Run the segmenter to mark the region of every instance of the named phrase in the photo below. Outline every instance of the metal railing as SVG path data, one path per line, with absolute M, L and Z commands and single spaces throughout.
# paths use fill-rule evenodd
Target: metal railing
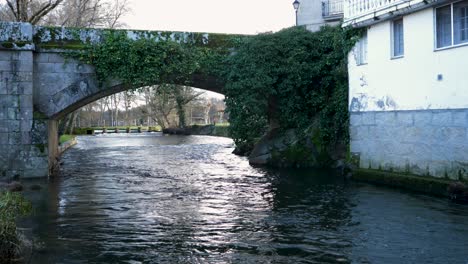
M 327 1 L 323 1 L 322 4 L 322 16 L 325 18 L 331 18 L 338 17 L 342 17 L 343 13 L 343 0 L 331 0 Z

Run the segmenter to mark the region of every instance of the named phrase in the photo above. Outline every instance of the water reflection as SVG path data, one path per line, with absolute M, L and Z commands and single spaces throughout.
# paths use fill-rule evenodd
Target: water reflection
M 466 246 L 468 242 L 468 208 L 450 204 L 443 200 L 364 185 L 344 182 L 327 171 L 309 170 L 290 170 L 272 171 L 249 167 L 246 159 L 232 155 L 232 140 L 223 138 L 163 136 L 159 134 L 143 135 L 121 134 L 79 138 L 79 145 L 65 154 L 60 178 L 55 179 L 39 197 L 34 198 L 40 206 L 33 223 L 35 233 L 45 244 L 46 249 L 35 253 L 33 263 L 314 263 L 467 263 Z

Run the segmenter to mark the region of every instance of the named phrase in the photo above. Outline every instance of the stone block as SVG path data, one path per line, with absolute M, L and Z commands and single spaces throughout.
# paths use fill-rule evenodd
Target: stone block
M 441 145 L 433 144 L 431 146 L 431 160 L 436 161 L 452 161 L 453 159 L 453 148 L 445 145 Z
M 8 143 L 8 133 L 0 133 L 0 145 L 7 145 Z M 1 149 L 3 148 L 3 150 L 5 146 L 0 146 L 0 150 Z M 2 152 L 1 150 L 0 153 Z
M 13 120 L 17 119 L 19 111 L 19 109 L 17 108 L 7 108 L 7 119 L 12 120 Z
M 362 120 L 361 120 L 363 125 L 375 125 L 376 123 L 375 113 L 373 112 L 362 112 L 361 115 Z
M 360 140 L 367 139 L 369 136 L 369 126 L 354 126 L 350 127 L 350 139 L 353 140 Z
M 48 62 L 53 63 L 65 63 L 65 59 L 62 55 L 55 53 L 49 53 L 48 56 Z
M 42 157 L 38 157 L 30 156 L 25 159 L 25 169 L 47 169 L 48 167 L 48 161 L 46 158 Z
M 37 63 L 49 62 L 49 54 L 47 53 L 42 52 L 38 53 L 35 53 L 34 56 L 34 62 Z
M 402 141 L 414 143 L 420 143 L 424 142 L 428 139 L 424 136 L 424 131 L 427 131 L 427 128 L 419 126 L 407 126 L 409 127 L 404 127 L 400 137 Z
M 31 60 L 19 60 L 17 61 L 13 61 L 12 63 L 14 67 L 14 72 L 32 72 L 33 70 L 33 61 Z
M 0 120 L 3 120 L 8 119 L 8 108 L 2 107 L 0 105 Z
M 76 82 L 77 77 L 76 74 L 56 73 L 41 73 L 35 78 L 34 85 L 34 89 L 40 89 L 38 94 L 45 95 L 53 95 Z
M 32 140 L 31 141 L 31 136 L 30 132 L 21 132 L 21 142 L 23 145 L 27 145 L 31 144 Z
M 18 132 L 22 131 L 20 129 L 20 121 L 18 120 L 7 120 L 8 133 L 9 132 Z
M 20 85 L 21 86 L 20 90 L 21 94 L 26 95 L 32 95 L 33 93 L 33 83 L 31 82 L 21 82 Z
M 452 116 L 451 112 L 447 110 L 447 111 L 434 112 L 433 115 L 431 124 L 433 125 L 440 126 L 447 126 L 452 125 Z
M 402 125 L 412 125 L 414 124 L 413 113 L 411 112 L 397 112 L 397 119 L 399 124 Z
M 44 63 L 35 63 L 35 68 L 34 68 L 36 72 L 41 73 L 55 73 L 55 63 L 50 63 L 46 62 Z
M 388 140 L 392 141 L 396 139 L 397 138 L 401 138 L 400 134 L 404 133 L 403 128 L 399 126 L 387 126 L 378 125 L 374 126 L 369 126 L 369 130 L 368 137 L 371 141 L 373 139 L 381 141 L 384 140 Z
M 464 110 L 462 111 L 457 111 L 452 113 L 453 120 L 453 124 L 454 126 L 458 126 L 468 128 L 468 110 Z
M 462 145 L 467 143 L 466 139 L 467 129 L 463 127 L 450 127 L 445 129 L 448 131 L 447 137 L 447 141 L 453 145 Z
M 0 99 L 0 105 L 5 106 L 3 107 L 14 108 L 18 108 L 19 106 L 19 96 L 17 95 L 8 95 L 6 96 L 2 96 Z
M 413 113 L 414 123 L 414 125 L 419 126 L 426 126 L 432 124 L 432 120 L 433 114 L 431 111 L 417 111 Z
M 350 151 L 354 153 L 367 153 L 368 151 L 368 142 L 367 142 L 363 140 L 352 140 L 350 143 Z
M 22 119 L 24 120 L 20 120 L 20 130 L 24 132 L 27 131 L 31 131 L 32 129 L 33 124 L 33 120 L 29 119 Z
M 468 164 L 468 141 L 467 143 L 462 145 L 458 145 L 454 146 L 453 151 L 454 161 L 455 161 Z
M 362 125 L 362 118 L 360 113 L 350 113 L 349 120 L 350 127 L 351 126 L 358 126 Z
M 13 75 L 12 81 L 15 82 L 32 82 L 33 80 L 33 75 L 32 71 L 30 72 L 18 72 Z
M 9 135 L 9 145 L 17 145 L 17 146 L 22 144 L 22 134 L 19 132 L 10 132 Z
M 54 63 L 55 67 L 55 68 L 54 72 L 59 73 L 75 73 L 79 71 L 77 71 L 77 67 L 78 65 L 74 62 L 69 62 L 65 63 Z
M 17 60 L 24 61 L 32 62 L 33 60 L 33 52 L 29 51 L 20 51 L 22 52 L 18 52 L 18 55 Z
M 0 95 L 4 95 L 8 94 L 8 90 L 7 88 L 9 80 L 8 81 L 9 74 L 5 74 L 4 72 L 0 72 Z
M 0 133 L 8 133 L 9 131 L 9 120 L 0 120 Z
M 20 112 L 19 113 L 18 119 L 23 120 L 32 120 L 33 118 L 33 108 L 21 108 Z
M 17 82 L 11 82 L 7 87 L 8 94 L 11 95 L 18 95 L 19 93 L 19 83 Z
M 0 54 L 0 61 L 11 61 L 12 57 L 11 59 L 11 52 L 5 51 L 1 51 Z
M 0 71 L 8 71 L 10 72 L 14 70 L 14 65 L 12 61 L 0 61 Z
M 20 107 L 21 109 L 28 108 L 33 108 L 33 96 L 31 95 L 20 95 L 19 100 L 20 98 Z
M 375 113 L 375 121 L 377 125 L 382 126 L 393 126 L 397 124 L 397 120 L 396 113 L 392 111 L 393 112 L 379 112 Z
M 414 155 L 410 156 L 410 161 L 413 160 L 423 161 L 427 161 L 431 160 L 432 156 L 432 148 L 430 144 L 424 143 L 416 143 L 418 144 L 413 144 L 413 154 Z

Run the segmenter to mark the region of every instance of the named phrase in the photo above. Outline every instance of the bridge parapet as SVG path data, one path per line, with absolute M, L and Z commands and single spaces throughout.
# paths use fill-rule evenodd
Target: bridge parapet
M 28 23 L 4 22 L 0 22 L 0 48 L 6 49 L 19 50 L 30 50 L 34 49 L 33 36 L 33 26 Z
M 5 49 L 17 50 L 52 49 L 78 49 L 82 48 L 87 44 L 99 43 L 105 38 L 106 34 L 119 33 L 125 34 L 130 39 L 136 40 L 141 39 L 151 39 L 157 41 L 171 41 L 190 44 L 197 46 L 205 46 L 211 48 L 225 48 L 230 49 L 242 38 L 247 37 L 242 35 L 190 32 L 166 31 L 128 30 L 82 28 L 55 27 L 35 26 L 28 23 L 6 22 L 0 22 L 0 48 Z

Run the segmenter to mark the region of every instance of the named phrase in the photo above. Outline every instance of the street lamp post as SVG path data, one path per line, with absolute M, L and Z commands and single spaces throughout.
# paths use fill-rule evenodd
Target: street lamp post
M 298 11 L 300 4 L 301 3 L 297 0 L 296 0 L 293 2 L 293 6 L 295 10 L 296 22 L 296 26 L 298 26 Z

